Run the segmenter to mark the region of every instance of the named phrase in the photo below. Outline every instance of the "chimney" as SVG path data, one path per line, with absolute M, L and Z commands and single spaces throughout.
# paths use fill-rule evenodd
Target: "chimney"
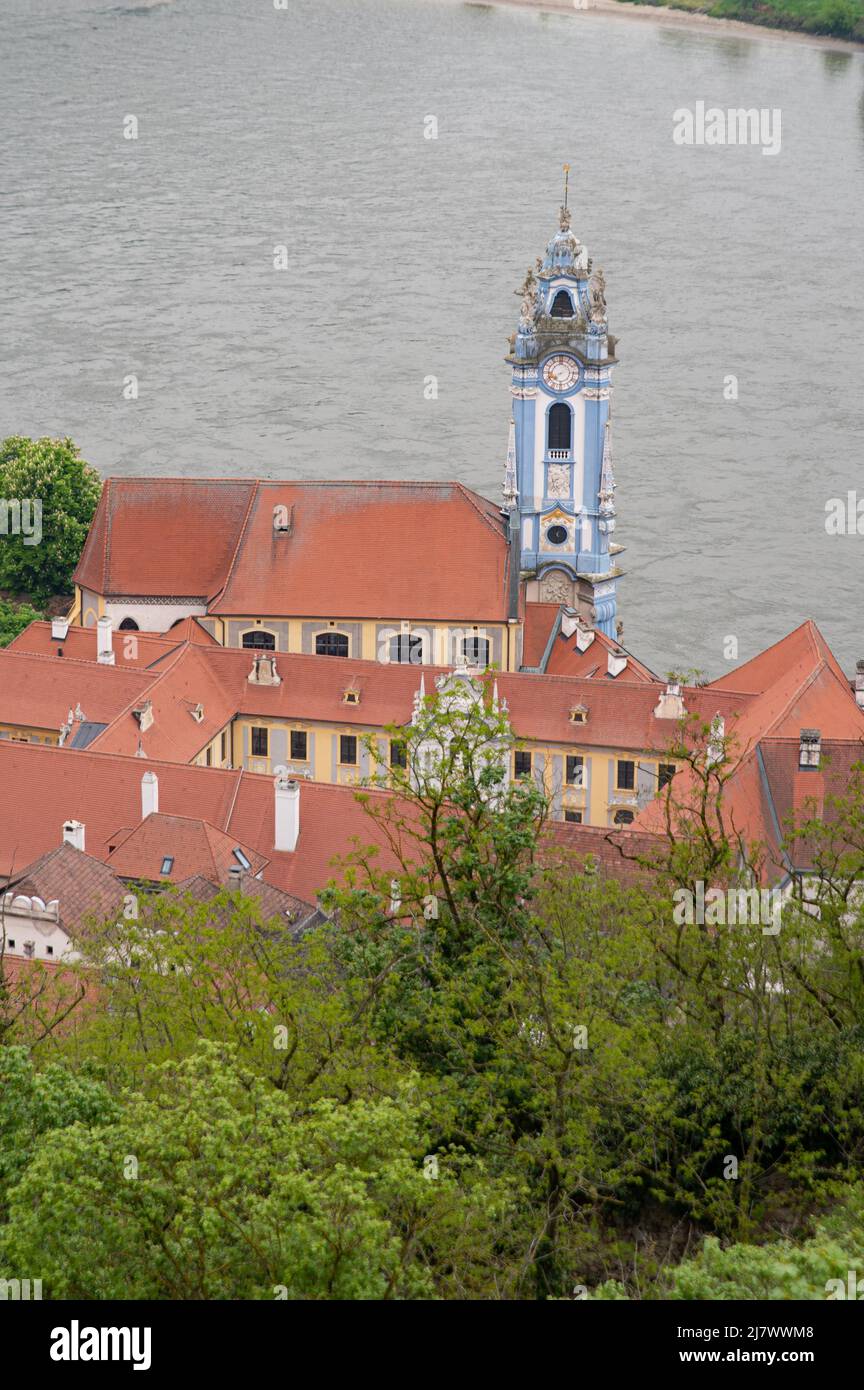
M 68 634 L 69 624 L 68 619 L 61 617 L 54 617 L 51 623 L 51 640 L 64 641 Z
M 97 657 L 99 664 L 114 665 L 115 661 L 112 640 L 112 619 L 106 615 L 99 618 L 97 622 Z
M 622 652 L 615 650 L 608 652 L 607 665 L 607 670 L 610 677 L 615 678 L 627 668 L 627 656 Z
M 290 852 L 295 850 L 299 838 L 300 822 L 300 787 L 297 781 L 281 773 L 274 779 L 275 797 L 275 850 Z
M 864 660 L 858 660 L 856 664 L 856 674 L 854 682 L 854 690 L 856 703 L 860 708 L 864 708 Z
M 142 820 L 153 814 L 157 813 L 159 808 L 158 785 L 158 778 L 154 772 L 148 771 L 143 774 L 141 781 L 141 792 Z
M 63 843 L 68 844 L 84 853 L 85 845 L 85 828 L 84 824 L 73 819 L 65 821 L 63 828 Z
M 673 719 L 677 720 L 683 718 L 685 714 L 685 708 L 680 683 L 676 682 L 669 682 L 661 694 L 657 705 L 654 710 L 654 717 L 662 719 Z
M 799 747 L 799 770 L 816 770 L 820 767 L 821 757 L 821 732 L 816 729 L 804 728 L 800 730 Z
M 249 683 L 264 686 L 277 686 L 281 684 L 281 677 L 277 674 L 275 658 L 274 654 L 262 653 L 254 656 L 252 668 L 247 679 Z
M 243 868 L 238 864 L 230 866 L 228 872 L 228 881 L 229 887 L 235 888 L 239 887 L 243 874 Z

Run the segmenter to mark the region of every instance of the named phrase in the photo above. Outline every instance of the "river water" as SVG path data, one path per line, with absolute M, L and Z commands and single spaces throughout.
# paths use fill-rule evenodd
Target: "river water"
M 620 337 L 614 403 L 620 541 L 627 546 L 620 600 L 627 644 L 658 670 L 687 666 L 720 674 L 734 649 L 745 659 L 809 615 L 818 622 L 848 670 L 864 652 L 864 535 L 827 535 L 825 502 L 864 487 L 861 459 L 863 57 L 764 37 L 708 33 L 596 13 L 556 14 L 443 0 L 291 0 L 282 12 L 269 0 L 128 0 L 4 0 L 0 12 L 0 324 L 0 433 L 70 434 L 103 473 L 453 478 L 498 497 L 510 415 L 505 341 L 519 314 L 515 290 L 555 227 L 563 161 L 571 162 L 573 226 L 606 274 L 611 331 Z M 672 140 L 673 110 L 696 105 L 781 109 L 782 146 L 773 158 L 754 146 L 679 146 Z

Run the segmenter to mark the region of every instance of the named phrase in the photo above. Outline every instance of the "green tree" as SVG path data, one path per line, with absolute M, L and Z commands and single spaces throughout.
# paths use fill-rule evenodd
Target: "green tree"
M 0 588 L 15 593 L 25 593 L 38 601 L 70 591 L 71 576 L 78 559 L 101 492 L 101 481 L 96 470 L 81 459 L 77 448 L 70 439 L 31 439 L 14 435 L 0 443 L 0 526 Z
M 4 647 L 10 644 L 16 636 L 34 621 L 44 619 L 45 614 L 27 603 L 15 604 L 0 598 L 0 647 Z
M 0 1237 L 0 1272 L 11 1279 L 21 1270 L 39 1269 L 47 1297 L 94 1299 L 407 1299 L 455 1295 L 473 1283 L 493 1240 L 502 1197 L 477 1167 L 455 1153 L 440 1156 L 436 1177 L 424 1175 L 423 1113 L 407 1098 L 319 1103 L 300 1113 L 286 1095 L 240 1067 L 229 1053 L 213 1044 L 202 1044 L 190 1059 L 159 1066 L 152 1098 L 126 1093 L 119 1116 L 105 1123 L 78 1123 L 44 1134 L 9 1202 L 9 1220 Z

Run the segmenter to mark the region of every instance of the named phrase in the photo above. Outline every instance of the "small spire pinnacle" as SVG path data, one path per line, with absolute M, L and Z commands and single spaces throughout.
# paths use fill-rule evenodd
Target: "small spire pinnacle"
M 599 492 L 600 508 L 601 515 L 614 516 L 615 512 L 613 500 L 615 488 L 615 484 L 612 457 L 610 422 L 607 418 L 604 429 L 604 441 L 601 468 Z
M 503 490 L 506 510 L 511 511 L 515 509 L 518 497 L 518 489 L 516 469 L 515 420 L 511 415 L 509 426 L 509 431 Z
M 563 202 L 560 209 L 560 226 L 562 231 L 566 231 L 570 229 L 571 219 L 571 214 L 569 208 L 569 179 L 570 165 L 565 163 L 563 166 L 564 178 L 564 185 Z

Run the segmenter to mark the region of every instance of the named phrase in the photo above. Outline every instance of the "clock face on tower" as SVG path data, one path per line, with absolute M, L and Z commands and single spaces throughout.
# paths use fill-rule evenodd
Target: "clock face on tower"
M 577 362 L 571 357 L 559 354 L 549 358 L 543 368 L 543 379 L 548 388 L 554 391 L 562 392 L 570 389 L 576 385 L 579 379 L 579 368 Z

